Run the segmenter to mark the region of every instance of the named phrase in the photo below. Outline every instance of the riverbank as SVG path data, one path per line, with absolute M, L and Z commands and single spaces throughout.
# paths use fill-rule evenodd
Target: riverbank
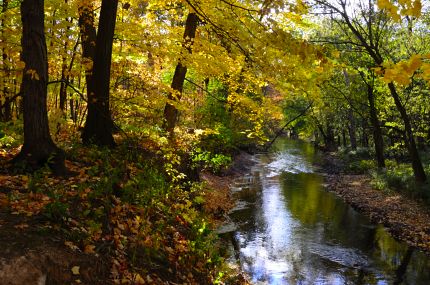
M 67 167 L 77 175 L 63 178 L 52 176 L 48 170 L 43 169 L 32 175 L 15 173 L 4 167 L 0 167 L 0 242 L 2 249 L 0 256 L 0 280 L 6 284 L 117 284 L 168 284 L 179 282 L 189 284 L 212 284 L 215 279 L 235 281 L 229 284 L 247 284 L 245 278 L 234 270 L 224 269 L 222 259 L 218 252 L 220 242 L 212 230 L 225 217 L 225 213 L 233 206 L 229 186 L 234 178 L 248 170 L 251 155 L 243 153 L 237 155 L 232 166 L 220 176 L 203 171 L 201 177 L 204 183 L 195 183 L 192 187 L 171 189 L 167 198 L 165 194 L 168 189 L 157 169 L 158 160 L 150 161 L 146 158 L 144 164 L 129 160 L 123 170 L 121 162 L 124 156 L 121 152 L 109 154 L 97 153 L 98 157 L 105 154 L 105 160 L 93 161 L 90 149 L 79 148 L 80 157 L 67 162 Z M 231 273 L 231 277 L 217 274 L 219 272 Z
M 229 212 L 235 205 L 235 199 L 232 194 L 231 187 L 235 179 L 248 173 L 255 162 L 252 155 L 246 152 L 242 151 L 233 157 L 233 163 L 228 169 L 219 175 L 216 175 L 210 172 L 204 171 L 200 173 L 200 178 L 205 184 L 205 196 L 204 211 L 216 219 L 212 221 L 217 227 L 222 227 L 229 220 L 227 216 Z M 231 264 L 226 265 L 230 267 L 225 272 L 231 276 L 226 278 L 229 282 L 225 284 L 246 285 L 250 285 L 249 277 L 239 268 L 241 267 Z M 229 239 L 224 237 L 220 242 L 230 242 Z M 228 247 L 225 244 L 224 247 Z
M 430 214 L 429 210 L 418 202 L 398 193 L 378 190 L 374 189 L 371 185 L 371 176 L 364 174 L 351 174 L 346 172 L 344 163 L 334 153 L 325 153 L 321 161 L 317 165 L 318 171 L 324 176 L 325 186 L 327 190 L 335 193 L 354 208 L 369 217 L 373 222 L 383 224 L 394 237 L 405 242 L 411 246 L 430 254 Z
M 200 179 L 206 183 L 206 188 L 210 191 L 206 191 L 205 196 L 205 202 L 204 206 L 205 212 L 213 214 L 213 216 L 222 220 L 227 212 L 234 207 L 234 200 L 232 196 L 230 187 L 234 180 L 234 179 L 247 173 L 255 162 L 253 160 L 253 156 L 246 152 L 242 151 L 233 157 L 233 163 L 227 170 L 223 171 L 219 176 L 207 171 L 202 171 L 200 174 Z

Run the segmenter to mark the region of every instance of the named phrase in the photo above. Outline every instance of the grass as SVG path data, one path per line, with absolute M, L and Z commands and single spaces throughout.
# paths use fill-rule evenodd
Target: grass
M 385 159 L 386 169 L 378 169 L 371 150 L 363 148 L 356 151 L 340 150 L 339 154 L 346 163 L 346 171 L 350 173 L 359 174 L 370 174 L 372 178 L 372 186 L 376 189 L 388 192 L 398 192 L 415 199 L 421 200 L 430 206 L 430 182 L 423 184 L 416 183 L 411 164 L 406 162 L 406 157 L 403 156 L 398 159 Z M 425 152 L 421 152 L 420 157 L 429 181 L 430 179 L 430 151 Z

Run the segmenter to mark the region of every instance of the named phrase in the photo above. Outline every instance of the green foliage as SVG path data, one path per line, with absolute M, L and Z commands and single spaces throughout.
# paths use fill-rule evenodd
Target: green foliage
M 376 162 L 373 160 L 359 160 L 355 161 L 351 161 L 348 165 L 348 171 L 354 173 L 362 173 L 360 174 L 368 173 L 368 172 L 376 167 Z
M 222 154 L 214 154 L 208 151 L 203 151 L 198 147 L 192 154 L 192 158 L 193 166 L 202 169 L 206 169 L 210 170 L 215 173 L 220 173 L 222 169 L 226 169 L 230 165 L 232 161 L 232 157 Z
M 22 135 L 23 131 L 22 122 L 18 121 L 13 121 L 9 122 L 0 122 L 0 148 L 10 148 L 17 147 L 22 141 Z
M 348 172 L 360 174 L 368 173 L 368 172 L 376 167 L 376 162 L 372 159 L 371 153 L 369 149 L 361 147 L 356 150 L 350 150 L 346 148 L 341 148 L 339 153 L 343 160 L 346 164 L 346 169 Z
M 412 167 L 406 163 L 398 163 L 393 160 L 386 160 L 386 169 L 381 171 L 373 169 L 370 172 L 372 179 L 372 186 L 377 189 L 390 192 L 391 191 L 395 191 L 400 192 L 410 197 L 424 200 L 428 204 L 430 204 L 430 198 L 429 183 L 417 184 L 414 178 L 413 171 Z M 428 176 L 430 173 L 430 165 L 428 159 L 425 164 L 427 165 L 426 170 Z
M 139 165 L 139 173 L 126 182 L 123 186 L 121 196 L 124 201 L 142 206 L 146 206 L 151 205 L 155 201 L 163 199 L 168 192 L 169 187 L 167 182 L 163 174 L 161 173 L 151 165 Z

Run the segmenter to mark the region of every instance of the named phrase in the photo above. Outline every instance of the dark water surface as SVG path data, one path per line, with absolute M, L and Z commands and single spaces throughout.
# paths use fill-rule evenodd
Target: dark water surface
M 311 145 L 301 142 L 284 140 L 279 142 L 270 154 L 255 156 L 256 162 L 251 174 L 238 178 L 232 188 L 234 195 L 240 199 L 230 215 L 232 223 L 223 230 L 235 228 L 234 235 L 241 267 L 251 278 L 255 284 L 418 284 L 430 284 L 430 258 L 422 253 L 394 240 L 381 225 L 372 224 L 368 219 L 357 212 L 334 195 L 324 190 L 322 177 L 313 172 L 312 163 L 317 158 Z

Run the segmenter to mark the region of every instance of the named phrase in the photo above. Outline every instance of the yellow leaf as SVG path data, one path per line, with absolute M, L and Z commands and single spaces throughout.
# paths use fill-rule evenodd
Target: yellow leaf
M 84 249 L 84 252 L 87 253 L 95 253 L 95 246 L 93 245 L 86 245 Z
M 138 284 L 145 284 L 145 280 L 142 278 L 140 274 L 136 274 L 134 280 L 135 283 Z
M 74 275 L 79 275 L 80 274 L 79 269 L 80 271 L 80 267 L 78 266 L 73 266 L 71 270 Z

